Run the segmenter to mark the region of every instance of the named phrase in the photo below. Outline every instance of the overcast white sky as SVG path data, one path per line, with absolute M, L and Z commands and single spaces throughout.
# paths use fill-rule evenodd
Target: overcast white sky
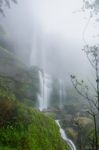
M 31 13 L 30 11 L 31 15 L 32 13 L 36 15 L 36 17 L 42 26 L 43 30 L 48 33 L 58 33 L 64 37 L 64 38 L 81 40 L 82 38 L 82 33 L 86 24 L 87 24 L 88 20 L 88 19 L 90 15 L 88 12 L 84 13 L 81 10 L 81 9 L 83 5 L 82 0 L 45 0 L 39 1 L 41 0 L 35 0 L 34 4 L 34 9 L 31 9 Z M 93 23 L 92 18 L 90 22 L 90 23 L 86 32 L 86 33 L 89 38 L 88 41 L 91 37 L 90 36 L 94 34 L 96 29 L 93 28 Z
M 6 15 L 7 13 L 4 23 L 5 21 L 5 25 L 9 30 L 9 36 L 13 39 L 11 40 L 17 39 L 17 42 L 19 39 L 19 43 L 21 46 L 23 41 L 24 46 L 25 48 L 25 44 L 30 42 L 32 46 L 32 53 L 31 58 L 33 66 L 34 65 L 38 64 L 38 60 L 42 60 L 43 59 L 38 57 L 45 57 L 45 61 L 44 61 L 47 72 L 49 69 L 49 73 L 53 72 L 65 74 L 69 74 L 73 72 L 75 73 L 79 72 L 84 74 L 88 74 L 89 71 L 87 71 L 89 67 L 88 61 L 81 50 L 82 49 L 84 44 L 83 37 L 83 32 L 88 21 L 90 15 L 89 12 L 82 12 L 81 10 L 82 4 L 82 0 L 20 0 L 17 6 L 13 4 L 11 10 L 7 10 Z M 84 36 L 85 36 L 86 41 L 91 44 L 93 43 L 97 43 L 98 40 L 99 42 L 99 37 L 95 37 L 98 33 L 98 25 L 99 24 L 95 23 L 95 18 L 94 18 L 92 19 L 91 19 L 85 31 L 86 31 Z M 22 53 L 19 48 L 19 50 L 21 55 L 23 54 Z M 40 53 L 45 53 L 45 55 L 44 56 Z M 39 42 L 38 40 L 39 37 Z M 23 49 L 22 47 L 21 50 Z
M 43 1 L 37 0 L 35 6 L 36 4 L 35 11 L 36 15 L 40 22 L 41 22 L 43 29 L 47 32 L 55 32 L 59 33 L 66 38 L 75 38 L 79 39 L 80 36 L 81 38 L 81 31 L 83 27 L 84 23 L 82 21 L 82 17 L 80 12 L 80 14 L 78 13 L 74 14 L 73 12 L 79 10 L 80 10 L 81 6 L 82 6 L 80 0 L 47 0 L 41 0 Z
M 88 63 L 86 59 L 82 53 L 81 49 L 82 49 L 84 44 L 85 44 L 83 40 L 83 31 L 84 33 L 84 37 L 87 43 L 90 44 L 96 44 L 99 39 L 96 38 L 98 27 L 95 22 L 95 18 L 91 18 L 89 24 L 88 22 L 90 15 L 89 11 L 84 12 L 83 13 L 81 9 L 83 5 L 82 0 L 45 0 L 39 1 L 41 0 L 36 0 L 35 3 L 35 9 L 30 11 L 31 14 L 35 14 L 37 19 L 40 23 L 42 27 L 42 29 L 48 36 L 52 34 L 52 35 L 56 34 L 56 36 L 58 36 L 62 38 L 66 45 L 64 47 L 66 48 L 60 48 L 60 51 L 58 48 L 57 50 L 59 54 L 60 58 L 63 63 L 63 65 L 66 65 L 67 63 L 67 68 L 71 66 L 72 66 L 70 70 L 68 69 L 67 69 L 69 73 L 73 71 L 74 72 L 75 72 L 78 70 L 78 72 L 80 72 L 82 68 L 82 72 L 86 72 L 86 71 L 88 68 L 87 63 Z M 63 70 L 66 68 L 61 65 L 63 68 Z M 56 68 L 58 71 L 58 66 Z M 63 44 L 60 41 L 61 45 Z

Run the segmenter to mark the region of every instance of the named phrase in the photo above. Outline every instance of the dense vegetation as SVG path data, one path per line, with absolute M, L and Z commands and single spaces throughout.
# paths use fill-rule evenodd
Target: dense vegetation
M 0 150 L 53 150 L 67 150 L 69 149 L 66 143 L 61 137 L 59 132 L 59 128 L 56 124 L 55 121 L 48 117 L 47 117 L 43 114 L 35 109 L 32 108 L 35 107 L 37 103 L 37 93 L 39 93 L 39 85 L 38 72 L 38 68 L 34 67 L 32 68 L 28 68 L 18 60 L 13 55 L 12 53 L 3 48 L 0 48 L 0 57 L 1 55 L 0 64 Z
M 1 87 L 7 91 L 12 92 L 13 92 L 19 101 L 23 101 L 29 105 L 35 106 L 37 101 L 37 93 L 39 93 L 39 83 L 38 72 L 38 68 L 35 67 L 29 68 L 20 62 L 14 55 L 14 54 L 5 49 L 1 47 L 0 48 L 0 87 Z
M 17 54 L 15 57 L 17 46 L 16 48 L 17 42 L 12 44 L 12 41 L 10 41 L 9 37 L 5 37 L 6 33 L 3 26 L 0 24 L 0 150 L 62 150 L 67 150 L 69 149 L 65 141 L 60 137 L 59 128 L 54 121 L 48 115 L 56 119 L 60 119 L 61 125 L 66 132 L 68 137 L 72 139 L 78 150 L 99 150 L 99 65 L 99 46 L 91 46 L 85 45 L 83 51 L 85 51 L 88 57 L 92 53 L 95 59 L 90 59 L 92 56 L 88 58 L 96 72 L 96 76 L 95 78 L 96 84 L 95 95 L 90 99 L 89 87 L 85 85 L 83 80 L 79 81 L 74 75 L 71 75 L 72 82 L 74 87 L 77 91 L 80 96 L 75 93 L 74 89 L 61 83 L 61 80 L 56 77 L 52 79 L 51 85 L 47 85 L 51 89 L 49 97 L 50 101 L 48 110 L 42 113 L 36 109 L 38 106 L 38 95 L 41 94 L 40 83 L 39 70 L 42 74 L 42 78 L 44 80 L 43 71 L 36 67 L 28 67 L 28 62 L 25 64 L 23 64 L 27 58 L 22 57 L 21 59 Z M 94 1 L 94 3 L 89 2 L 89 0 L 83 0 L 84 4 L 82 8 L 82 11 L 89 10 L 90 14 L 90 20 L 94 14 L 99 14 L 99 0 Z M 10 8 L 11 2 L 17 3 L 17 0 L 0 0 L 0 13 L 4 16 L 6 15 L 4 7 L 6 6 Z M 89 107 L 84 100 L 85 98 L 89 103 Z M 46 83 L 43 81 L 43 90 Z M 44 90 L 43 92 L 43 96 L 41 95 L 44 101 Z M 99 21 L 98 16 L 96 20 Z M 87 28 L 88 24 L 84 27 Z M 84 40 L 85 44 L 86 44 L 85 38 Z M 93 92 L 91 90 L 91 95 Z M 60 104 L 62 100 L 62 105 Z M 81 107 L 83 103 L 83 108 Z M 43 114 L 45 112 L 46 116 Z M 79 97 L 83 96 L 83 98 Z
M 59 133 L 59 129 L 58 127 L 53 120 L 47 117 L 46 117 L 41 113 L 30 107 L 28 107 L 25 105 L 16 101 L 14 96 L 13 95 L 11 96 L 3 94 L 4 95 L 0 95 L 0 107 L 1 105 L 0 114 L 0 150 L 5 149 L 5 150 L 12 149 L 23 150 L 21 149 L 28 150 L 60 150 L 58 149 L 63 150 L 68 149 L 66 145 L 65 141 L 62 140 Z

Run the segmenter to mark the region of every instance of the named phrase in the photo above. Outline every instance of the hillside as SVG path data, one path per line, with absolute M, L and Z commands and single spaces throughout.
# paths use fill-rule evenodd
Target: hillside
M 64 142 L 60 136 L 59 129 L 60 128 L 56 125 L 55 121 L 45 116 L 40 112 L 30 107 L 28 107 L 22 103 L 20 103 L 15 99 L 14 95 L 9 95 L 8 97 L 7 93 L 3 94 L 0 93 L 0 137 L 0 150 L 23 150 L 68 150 L 68 148 L 65 141 Z
M 0 47 L 0 150 L 53 150 L 68 150 L 68 147 L 66 143 L 61 137 L 59 132 L 59 128 L 56 124 L 55 121 L 50 118 L 46 116 L 42 113 L 33 108 L 37 102 L 36 99 L 36 92 L 39 92 L 38 70 L 36 67 L 34 67 L 30 69 L 28 68 L 23 64 L 11 53 L 5 49 L 4 49 Z
M 0 87 L 1 87 L 6 90 L 10 92 L 13 92 L 19 101 L 22 101 L 28 105 L 36 106 L 37 104 L 37 93 L 39 93 L 39 85 L 38 70 L 40 70 L 36 67 L 32 67 L 30 68 L 28 67 L 19 60 L 14 54 L 7 50 L 1 47 L 0 48 Z
M 0 46 L 0 73 L 1 75 L 5 75 L 5 74 L 10 76 L 14 76 L 19 72 L 25 71 L 26 70 L 26 66 L 19 61 L 21 60 L 17 60 L 19 59 L 15 57 L 15 55 L 6 49 L 4 49 L 4 48 Z

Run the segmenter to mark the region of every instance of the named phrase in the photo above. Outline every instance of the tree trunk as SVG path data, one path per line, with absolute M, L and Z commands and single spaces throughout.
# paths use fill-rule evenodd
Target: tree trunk
M 98 139 L 97 130 L 96 117 L 94 113 L 93 115 L 94 122 L 95 132 L 95 144 L 96 150 L 98 150 Z

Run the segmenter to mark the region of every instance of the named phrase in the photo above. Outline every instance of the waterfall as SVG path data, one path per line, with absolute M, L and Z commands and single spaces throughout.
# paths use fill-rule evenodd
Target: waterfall
M 38 100 L 39 106 L 38 107 L 40 111 L 42 111 L 44 106 L 43 105 L 43 82 L 42 73 L 43 72 L 39 71 L 39 80 L 40 84 L 39 82 L 40 89 L 40 93 L 38 95 Z
M 41 111 L 45 109 L 46 111 L 48 107 L 49 109 L 51 106 L 54 107 L 55 102 L 59 107 L 61 110 L 63 106 L 64 96 L 65 96 L 64 93 L 64 83 L 62 79 L 54 79 L 48 74 L 43 71 L 39 70 L 39 79 L 40 85 L 39 83 L 40 87 L 40 93 L 38 95 L 39 111 L 40 109 Z M 55 86 L 52 85 L 54 84 Z
M 49 100 L 50 88 L 49 84 L 50 86 L 51 79 L 49 75 L 44 72 L 39 71 L 39 75 L 40 87 L 40 94 L 38 94 L 39 107 L 39 111 L 40 109 L 41 111 L 45 109 L 46 110 L 47 109 L 49 105 Z
M 50 101 L 49 99 L 50 95 L 49 97 L 51 89 L 50 88 L 51 86 L 50 85 L 52 84 L 52 80 L 50 76 L 44 72 L 43 71 L 39 71 L 39 75 L 40 87 L 40 93 L 38 95 L 39 106 L 38 107 L 40 111 L 43 111 L 44 109 L 47 110 L 49 106 Z M 60 133 L 62 138 L 66 141 L 71 149 L 72 150 L 76 150 L 76 148 L 73 142 L 69 139 L 68 138 L 65 133 L 65 132 L 61 127 L 59 121 L 60 120 L 56 120 L 56 122 L 58 125 L 60 129 Z M 62 108 L 63 94 L 64 96 L 63 91 L 63 83 L 61 79 L 60 81 L 59 88 L 60 104 L 59 103 L 60 107 L 61 108 Z
M 56 120 L 56 122 L 58 125 L 60 129 L 60 133 L 62 138 L 66 141 L 71 149 L 72 150 L 76 150 L 76 148 L 73 142 L 69 139 L 68 139 L 67 135 L 66 135 L 64 130 L 62 129 L 60 125 L 59 120 Z
M 59 90 L 60 100 L 59 102 L 59 106 L 62 110 L 63 102 L 63 82 L 60 78 L 59 84 L 60 86 Z

